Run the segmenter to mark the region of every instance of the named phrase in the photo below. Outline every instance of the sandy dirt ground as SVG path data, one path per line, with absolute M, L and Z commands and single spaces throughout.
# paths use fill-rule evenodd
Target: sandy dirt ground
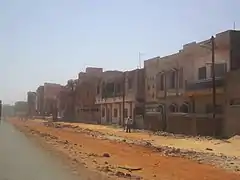
M 27 121 L 12 120 L 9 121 L 22 131 L 27 134 L 38 137 L 54 147 L 57 151 L 61 151 L 66 156 L 89 169 L 99 172 L 113 179 L 147 179 L 151 180 L 155 179 L 176 180 L 193 180 L 191 179 L 201 180 L 205 179 L 214 180 L 223 179 L 236 180 L 240 179 L 240 175 L 239 170 L 240 164 L 237 145 L 238 140 L 233 139 L 222 142 L 218 140 L 195 138 L 188 138 L 169 136 L 162 136 L 144 132 L 136 132 L 129 134 L 124 133 L 121 129 L 111 127 L 96 125 L 61 123 L 47 123 L 41 120 Z M 232 149 L 232 152 L 227 152 Z
M 234 137 L 230 139 L 226 140 L 219 140 L 208 137 L 189 137 L 177 135 L 163 134 L 159 133 L 159 135 L 156 135 L 153 133 L 145 131 L 136 131 L 133 133 L 129 134 L 125 133 L 122 129 L 111 126 L 96 125 L 80 123 L 67 123 L 63 122 L 65 123 L 58 123 L 73 126 L 78 126 L 79 128 L 92 130 L 107 134 L 113 136 L 117 136 L 130 139 L 133 140 L 142 140 L 149 141 L 155 146 L 167 146 L 184 149 L 197 151 L 198 152 L 209 152 L 208 148 L 209 149 L 213 149 L 212 153 L 219 154 L 223 154 L 229 156 L 236 156 L 240 157 L 240 137 Z M 38 120 L 36 121 L 42 122 L 42 120 Z

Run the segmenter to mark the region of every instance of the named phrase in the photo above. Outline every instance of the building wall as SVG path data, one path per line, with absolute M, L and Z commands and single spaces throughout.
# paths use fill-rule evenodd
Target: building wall
M 138 69 L 130 71 L 122 72 L 118 72 L 110 77 L 106 76 L 102 78 L 102 79 L 99 83 L 100 91 L 96 99 L 96 103 L 100 105 L 101 113 L 101 123 L 117 123 L 121 122 L 122 123 L 127 116 L 132 116 L 133 119 L 136 113 L 135 107 L 144 107 L 144 69 Z M 107 85 L 112 83 L 114 87 L 111 92 L 106 92 Z M 124 105 L 125 113 L 127 113 L 123 119 L 123 93 L 125 96 L 125 101 Z M 124 93 L 123 92 L 124 86 L 125 88 Z M 136 112 L 139 113 L 139 111 Z
M 123 103 L 121 102 L 114 102 L 116 103 L 101 104 L 100 108 L 101 110 L 101 123 L 106 124 L 104 123 L 109 123 L 118 124 L 121 119 L 121 123 L 123 119 L 123 113 L 122 109 L 123 107 Z M 132 101 L 130 102 L 125 102 L 124 108 L 125 110 L 125 115 L 124 119 L 125 119 L 129 116 L 131 116 L 133 119 L 135 115 L 134 112 L 134 108 L 136 107 L 136 103 Z M 114 114 L 115 109 L 117 112 L 117 116 L 115 116 L 115 112 Z
M 112 116 L 112 123 L 117 124 L 118 124 L 121 119 L 122 114 L 120 113 L 122 113 L 121 109 L 122 103 L 113 103 L 112 106 L 112 112 L 111 110 Z
M 40 114 L 38 115 L 43 115 L 44 113 L 44 86 L 39 86 L 36 92 L 37 96 L 37 112 Z
M 225 96 L 226 100 L 225 113 L 225 119 L 223 123 L 223 135 L 228 137 L 236 134 L 240 135 L 240 123 L 239 119 L 240 115 L 240 83 L 239 79 L 240 75 L 240 70 L 238 69 L 239 70 L 232 71 L 227 74 L 226 81 L 226 92 Z
M 56 97 L 61 90 L 62 89 L 62 85 L 58 84 L 50 83 L 44 83 L 44 99 L 49 99 L 49 98 L 51 99 Z
M 112 117 L 114 109 L 113 107 L 117 107 L 117 104 L 122 103 L 122 98 L 123 78 L 123 72 L 119 71 L 106 71 L 101 74 L 100 79 L 98 82 L 96 90 L 97 92 L 95 102 L 95 104 L 99 105 L 100 109 L 100 122 L 103 123 L 110 123 L 115 122 L 117 121 L 117 117 Z M 105 86 L 109 83 L 115 83 L 115 85 L 119 85 L 118 90 L 119 88 L 119 92 L 118 96 L 116 93 L 114 97 L 112 96 L 114 92 L 113 91 L 110 95 L 105 93 Z M 120 111 L 119 108 L 118 111 Z M 119 112 L 118 115 L 120 115 Z
M 97 76 L 93 76 L 86 78 L 83 80 L 80 79 L 76 89 L 76 100 L 75 98 L 76 108 L 76 121 L 86 122 L 91 121 L 99 121 L 100 115 L 100 110 L 99 106 L 96 106 L 95 103 L 97 92 L 97 87 L 99 79 L 99 77 Z
M 144 62 L 145 76 L 145 90 L 146 110 L 145 119 L 154 119 L 153 113 L 147 112 L 151 107 L 154 110 L 158 109 L 157 107 L 162 104 L 165 108 L 159 110 L 164 112 L 163 117 L 166 123 L 169 116 L 169 108 L 172 108 L 172 105 L 179 107 L 187 103 L 189 104 L 189 112 L 192 104 L 191 97 L 193 93 L 189 94 L 186 90 L 186 85 L 189 83 L 195 83 L 199 82 L 198 76 L 198 72 L 199 68 L 205 66 L 207 70 L 206 75 L 206 79 L 211 78 L 211 47 L 208 40 L 198 43 L 194 42 L 183 45 L 183 48 L 178 52 L 169 56 L 152 58 Z M 230 70 L 230 55 L 229 44 L 230 40 L 229 31 L 217 34 L 215 40 L 215 64 L 224 63 L 228 64 L 226 70 Z M 195 98 L 200 100 L 197 103 L 197 111 L 202 112 L 207 102 L 211 100 L 211 98 L 204 97 L 200 95 Z M 159 118 L 156 112 L 155 121 L 158 121 Z M 223 101 L 223 98 L 220 99 L 216 101 Z M 196 92 L 194 90 L 194 96 L 196 96 Z M 181 108 L 176 108 L 178 112 Z M 202 47 L 204 43 L 205 47 Z
M 207 70 L 207 78 L 211 78 L 211 65 L 210 67 L 211 59 L 211 50 L 206 48 L 202 48 L 202 44 L 207 44 L 208 48 L 210 48 L 209 44 L 206 43 L 209 41 L 205 41 L 198 43 L 194 42 L 184 45 L 182 50 L 177 53 L 168 56 L 162 57 L 158 57 L 148 60 L 144 61 L 145 75 L 145 90 L 146 102 L 157 102 L 157 99 L 165 98 L 165 96 L 174 96 L 183 94 L 185 90 L 185 82 L 193 82 L 198 81 L 198 69 L 201 67 L 206 66 Z M 227 69 L 229 70 L 230 65 L 229 36 L 229 31 L 217 34 L 215 42 L 216 43 L 215 58 L 215 63 L 227 63 Z M 169 77 L 172 71 L 176 71 L 175 78 L 175 87 L 171 89 L 170 85 L 171 81 Z M 164 88 L 162 90 L 160 87 L 161 80 L 160 78 L 162 73 L 165 75 L 163 81 Z
M 127 100 L 136 100 L 142 102 L 145 100 L 145 85 L 144 69 L 136 69 L 134 70 L 125 72 L 125 95 Z
M 75 92 L 75 119 L 76 121 L 87 122 L 91 122 L 91 123 L 95 122 L 99 122 L 101 117 L 100 106 L 101 105 L 95 104 L 97 95 L 98 87 L 101 77 L 103 73 L 103 69 L 102 68 L 98 68 L 88 67 L 87 69 L 86 67 L 86 72 L 80 72 L 79 75 Z
M 53 105 L 54 105 L 54 101 L 55 101 L 58 95 L 61 91 L 63 87 L 61 86 L 63 85 L 51 83 L 44 83 L 44 106 L 43 104 L 44 113 L 49 113 L 47 114 L 51 113 Z
M 86 73 L 89 74 L 98 75 L 102 73 L 103 72 L 103 68 L 89 67 L 86 68 Z
M 28 92 L 27 95 L 28 111 L 29 115 L 32 116 L 36 114 L 36 104 L 37 96 L 35 92 Z
M 207 117 L 199 117 L 190 115 L 180 114 L 174 114 L 170 115 L 167 121 L 167 127 L 166 131 L 173 133 L 180 134 L 192 135 L 197 136 L 195 135 L 210 136 L 217 136 L 221 135 L 221 124 L 222 118 L 220 117 L 216 117 L 216 119 L 213 119 L 211 116 Z
M 23 116 L 27 115 L 28 111 L 28 103 L 24 101 L 17 101 L 14 106 L 14 109 L 15 115 L 19 116 L 18 115 L 20 116 L 25 115 Z
M 158 68 L 159 61 L 160 57 L 157 57 L 144 61 L 145 80 L 145 99 L 146 103 L 157 102 L 156 93 L 156 88 L 155 90 L 156 84 L 156 79 L 155 79 L 159 71 Z
M 204 95 L 195 97 L 195 112 L 198 114 L 207 114 L 207 105 L 211 104 L 211 106 L 213 101 L 212 98 L 212 94 L 211 91 L 208 95 Z M 216 105 L 218 105 L 222 107 L 223 109 L 225 104 L 225 99 L 224 94 L 217 94 L 216 97 Z
M 63 87 L 59 94 L 58 95 L 56 101 L 57 99 L 58 118 L 59 117 L 63 118 L 66 117 L 66 112 L 68 105 L 69 107 L 71 102 L 69 100 L 69 89 L 68 91 L 67 87 Z

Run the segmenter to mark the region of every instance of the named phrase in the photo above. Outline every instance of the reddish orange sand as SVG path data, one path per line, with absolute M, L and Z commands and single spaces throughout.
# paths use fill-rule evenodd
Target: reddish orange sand
M 99 168 L 107 165 L 111 167 L 113 172 L 119 171 L 123 172 L 125 171 L 116 167 L 120 166 L 141 167 L 143 169 L 129 174 L 140 176 L 144 179 L 155 180 L 153 179 L 160 180 L 160 179 L 175 180 L 240 180 L 240 175 L 236 173 L 230 172 L 204 164 L 200 164 L 196 162 L 182 158 L 161 156 L 161 153 L 155 152 L 149 148 L 106 140 L 97 139 L 86 134 L 76 132 L 65 129 L 49 127 L 44 126 L 43 123 L 32 121 L 23 122 L 18 120 L 11 120 L 11 123 L 27 133 L 29 130 L 33 130 L 48 134 L 52 136 L 58 137 L 58 140 L 67 141 L 73 146 L 66 147 L 63 142 L 53 146 L 57 149 L 65 153 L 65 155 L 73 157 L 78 161 L 82 162 L 89 168 L 98 171 L 103 171 Z M 104 159 L 101 155 L 106 152 L 110 154 L 110 157 Z M 49 138 L 50 139 L 42 138 L 49 142 L 57 141 L 56 140 Z M 112 175 L 113 179 L 114 175 Z

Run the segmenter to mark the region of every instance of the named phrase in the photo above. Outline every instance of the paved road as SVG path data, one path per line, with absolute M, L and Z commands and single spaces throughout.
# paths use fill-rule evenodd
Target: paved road
M 1 122 L 0 127 L 0 180 L 75 180 L 80 179 L 72 174 L 68 168 L 62 164 L 62 162 L 54 157 L 53 157 L 46 151 L 40 148 L 35 144 L 25 137 L 25 135 L 18 131 L 11 125 L 6 122 Z

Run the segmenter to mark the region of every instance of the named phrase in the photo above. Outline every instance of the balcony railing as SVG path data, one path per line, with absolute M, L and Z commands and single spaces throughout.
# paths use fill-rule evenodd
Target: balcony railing
M 212 78 L 208 79 L 202 80 L 187 82 L 186 80 L 186 91 L 202 90 L 207 89 L 211 89 L 212 87 Z M 216 88 L 223 87 L 224 85 L 224 78 L 222 77 L 216 77 L 215 82 Z

